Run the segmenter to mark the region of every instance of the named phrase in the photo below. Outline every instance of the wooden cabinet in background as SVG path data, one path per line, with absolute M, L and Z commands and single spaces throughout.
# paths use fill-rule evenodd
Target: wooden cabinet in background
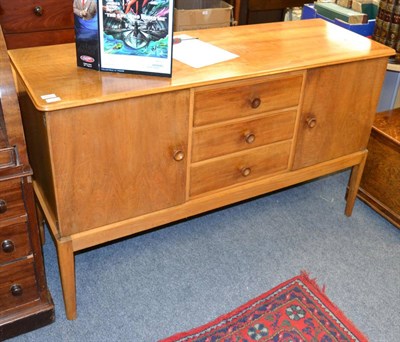
M 288 8 L 299 7 L 310 1 L 305 0 L 230 0 L 229 2 L 235 7 L 235 11 L 234 19 L 238 21 L 240 25 L 284 21 L 286 12 Z
M 28 161 L 18 102 L 10 65 L 2 33 L 0 28 L 0 341 L 51 323 L 54 319 L 54 310 L 52 300 L 47 288 L 37 221 L 32 183 L 32 170 Z
M 361 182 L 358 197 L 400 229 L 400 108 L 385 112 L 377 113 L 372 129 L 368 145 L 369 152 L 363 176 Z
M 75 34 L 74 29 L 73 9 L 72 8 L 73 0 L 0 0 L 0 24 L 2 27 L 8 49 L 45 45 L 49 45 L 73 42 Z
M 172 78 L 98 72 L 76 67 L 74 44 L 67 44 L 56 51 L 51 47 L 13 50 L 9 52 L 18 80 L 19 97 L 30 158 L 34 171 L 34 187 L 39 207 L 46 219 L 56 242 L 67 317 L 76 319 L 75 267 L 74 252 L 145 230 L 231 204 L 347 168 L 352 168 L 345 214 L 351 215 L 367 154 L 367 143 L 385 73 L 388 58 L 394 50 L 320 19 L 269 24 L 251 25 L 192 31 L 187 33 L 239 56 L 231 60 L 196 69 L 174 60 Z M 45 94 L 54 94 L 59 101 L 46 102 Z M 39 61 L 39 65 L 32 65 L 31 60 Z

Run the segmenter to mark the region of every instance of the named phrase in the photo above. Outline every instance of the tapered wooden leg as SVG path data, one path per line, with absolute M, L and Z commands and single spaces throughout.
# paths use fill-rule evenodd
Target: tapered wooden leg
M 351 175 L 349 181 L 348 186 L 347 201 L 345 211 L 345 215 L 347 216 L 351 216 L 355 202 L 357 194 L 361 180 L 367 157 L 368 153 L 367 151 L 366 151 L 360 163 L 359 164 L 352 167 Z
M 59 267 L 64 301 L 66 316 L 68 320 L 73 320 L 77 318 L 76 299 L 75 272 L 75 267 L 74 254 L 71 240 L 57 240 L 57 247 Z

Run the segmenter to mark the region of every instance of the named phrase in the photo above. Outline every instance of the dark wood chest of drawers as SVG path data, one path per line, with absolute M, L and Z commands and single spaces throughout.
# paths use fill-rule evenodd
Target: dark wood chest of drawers
M 73 1 L 47 0 L 0 0 L 0 24 L 2 27 L 8 49 L 45 45 L 66 43 L 74 41 L 74 26 L 73 11 L 72 7 Z
M 0 29 L 0 341 L 40 327 L 54 321 L 54 308 L 46 283 L 40 239 L 36 215 L 32 182 L 32 170 L 28 162 L 17 97 L 3 37 Z

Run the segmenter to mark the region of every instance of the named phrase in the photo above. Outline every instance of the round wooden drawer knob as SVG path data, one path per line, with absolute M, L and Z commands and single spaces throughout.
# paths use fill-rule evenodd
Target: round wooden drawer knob
M 35 15 L 40 17 L 41 16 L 43 15 L 43 8 L 40 6 L 35 6 L 33 10 L 33 11 Z
M 5 253 L 10 253 L 14 251 L 15 249 L 15 247 L 13 241 L 9 240 L 4 240 L 1 245 L 2 249 Z
M 173 157 L 175 161 L 182 161 L 184 158 L 184 152 L 179 150 L 180 151 L 176 151 L 175 150 L 174 155 Z
M 317 119 L 313 116 L 311 116 L 307 118 L 306 121 L 307 124 L 309 128 L 313 128 L 315 127 L 317 123 Z
M 251 169 L 249 168 L 243 168 L 241 171 L 242 176 L 245 177 L 249 176 L 251 173 Z
M 7 202 L 5 200 L 1 199 L 0 200 L 0 213 L 5 213 L 7 210 Z
M 261 103 L 261 99 L 260 98 L 256 98 L 252 100 L 251 102 L 251 106 L 254 110 L 255 109 L 259 107 Z
M 10 291 L 12 295 L 18 297 L 16 296 L 21 296 L 23 292 L 22 286 L 18 284 L 15 284 L 11 286 Z
M 245 135 L 245 139 L 246 143 L 251 144 L 255 141 L 255 135 L 252 133 L 247 134 Z

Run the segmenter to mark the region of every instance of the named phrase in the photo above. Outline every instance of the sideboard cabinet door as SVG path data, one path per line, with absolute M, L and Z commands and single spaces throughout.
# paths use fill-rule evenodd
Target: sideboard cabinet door
M 293 169 L 298 169 L 343 156 L 362 150 L 366 148 L 379 97 L 385 69 L 387 64 L 387 59 L 376 59 L 312 69 L 308 71 L 305 85 L 303 103 L 298 130 L 296 147 L 293 165 Z
M 189 90 L 144 96 L 45 113 L 48 138 L 51 142 L 50 153 L 53 170 L 54 191 L 58 206 L 55 211 L 61 236 L 65 236 L 127 219 L 180 204 L 185 201 L 186 183 L 189 106 Z

